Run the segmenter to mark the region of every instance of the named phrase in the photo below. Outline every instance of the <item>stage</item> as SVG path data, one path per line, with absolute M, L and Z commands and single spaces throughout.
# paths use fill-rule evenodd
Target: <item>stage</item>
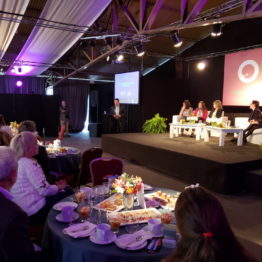
M 245 189 L 245 184 L 248 178 L 248 171 L 262 168 L 262 151 L 257 145 L 247 144 L 241 147 L 232 143 L 226 138 L 224 147 L 218 147 L 218 137 L 211 138 L 207 144 L 203 140 L 197 141 L 193 138 L 184 136 L 170 139 L 168 133 L 162 134 L 126 133 L 120 134 L 107 134 L 102 136 L 102 147 L 104 151 L 137 164 L 159 171 L 164 174 L 180 179 L 190 184 L 197 182 L 211 190 L 222 193 L 229 194 L 240 192 Z

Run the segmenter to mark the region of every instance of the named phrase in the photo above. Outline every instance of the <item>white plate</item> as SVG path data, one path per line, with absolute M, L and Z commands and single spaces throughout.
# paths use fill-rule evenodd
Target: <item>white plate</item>
M 97 210 L 100 210 L 108 212 L 115 212 L 119 211 L 124 208 L 123 201 L 124 201 L 122 197 L 121 201 L 122 199 L 122 205 L 115 205 L 114 202 L 116 199 L 116 195 L 120 193 L 117 193 L 113 195 L 99 203 L 94 206 L 93 208 Z M 105 208 L 101 208 L 103 207 L 99 206 L 105 202 L 108 201 L 113 205 L 116 207 L 114 208 L 116 209 L 112 210 Z
M 71 207 L 75 208 L 77 207 L 77 203 L 73 202 L 65 201 L 67 202 L 61 202 L 57 203 L 53 206 L 53 210 L 54 209 L 57 211 L 61 211 L 63 207 L 67 206 L 71 206 Z
M 61 213 L 56 216 L 56 220 L 60 222 L 71 222 L 77 220 L 79 218 L 79 214 L 74 212 L 71 220 L 65 221 L 63 218 Z
M 101 240 L 97 239 L 96 234 L 91 235 L 90 237 L 90 241 L 96 244 L 104 245 L 109 244 L 115 241 L 117 237 L 112 231 L 110 238 L 107 240 Z
M 140 244 L 136 246 L 133 246 L 129 247 L 125 245 L 121 245 L 123 244 L 123 239 L 129 235 L 130 234 L 126 234 L 119 236 L 115 241 L 115 243 L 119 248 L 127 250 L 138 250 L 143 248 L 147 246 L 147 240 L 149 239 L 147 239 L 143 242 Z

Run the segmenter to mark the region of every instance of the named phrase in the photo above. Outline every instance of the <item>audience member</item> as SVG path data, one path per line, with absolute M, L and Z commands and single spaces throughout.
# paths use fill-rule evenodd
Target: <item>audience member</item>
M 244 138 L 243 136 L 244 142 L 247 142 L 247 137 L 251 135 L 254 131 L 254 130 L 259 128 L 262 127 L 262 114 L 259 108 L 259 102 L 255 100 L 253 100 L 250 105 L 250 109 L 252 110 L 249 117 L 248 122 L 249 120 L 249 125 L 244 131 Z
M 197 184 L 186 188 L 181 194 L 176 202 L 175 213 L 177 229 L 181 237 L 178 241 L 174 253 L 169 257 L 165 259 L 165 262 L 246 262 L 254 261 L 245 251 L 239 243 L 231 229 L 221 205 L 217 199 Z
M 182 106 L 180 110 L 179 115 L 185 117 L 191 116 L 192 112 L 193 112 L 193 108 L 192 108 L 189 100 L 184 100 Z
M 71 189 L 67 188 L 65 181 L 60 181 L 56 182 L 56 185 L 51 185 L 47 182 L 42 169 L 38 163 L 32 157 L 38 153 L 38 147 L 36 135 L 31 132 L 25 131 L 15 136 L 11 141 L 10 147 L 16 151 L 18 159 L 18 174 L 17 181 L 11 189 L 11 191 L 14 197 L 14 201 L 29 215 L 29 224 L 39 224 L 44 222 L 50 209 L 56 202 L 73 193 Z
M 39 147 L 38 154 L 32 157 L 35 158 L 42 168 L 47 179 L 49 179 L 50 175 L 49 174 L 48 157 L 48 155 L 45 146 L 41 146 L 41 144 Z M 20 123 L 18 130 L 19 133 L 26 131 L 32 132 L 37 134 L 36 125 L 34 121 L 29 120 L 25 120 Z M 37 137 L 38 141 L 40 141 L 42 140 L 40 136 L 38 134 Z
M 7 132 L 0 130 L 0 146 L 9 146 L 11 139 L 11 137 Z
M 209 114 L 209 116 L 207 117 L 212 118 L 218 118 L 222 117 L 223 111 L 222 102 L 219 100 L 215 100 L 213 103 L 213 108 Z
M 0 146 L 0 215 L 0 262 L 11 262 L 26 261 L 28 262 L 35 261 L 34 256 L 34 250 L 33 245 L 29 237 L 28 231 L 27 220 L 28 218 L 25 212 L 21 210 L 19 206 L 12 201 L 12 195 L 7 191 L 12 187 L 16 180 L 17 176 L 17 159 L 15 151 L 5 146 Z
M 194 112 L 194 116 L 198 117 L 198 120 L 204 122 L 205 122 L 205 121 L 208 116 L 208 112 L 204 101 L 200 101 L 198 104 L 198 106 L 195 110 Z
M 1 113 L 0 116 L 0 130 L 5 132 L 8 133 L 12 138 L 12 132 L 11 128 L 7 125 L 6 125 L 4 117 Z

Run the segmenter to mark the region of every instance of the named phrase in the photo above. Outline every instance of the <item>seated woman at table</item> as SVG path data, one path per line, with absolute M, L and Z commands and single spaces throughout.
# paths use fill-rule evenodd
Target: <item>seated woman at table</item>
M 21 207 L 28 215 L 30 224 L 40 224 L 44 223 L 47 215 L 52 206 L 60 200 L 73 193 L 71 189 L 67 187 L 66 181 L 58 181 L 55 185 L 51 185 L 47 182 L 42 169 L 38 163 L 32 157 L 38 153 L 37 137 L 34 133 L 25 131 L 15 136 L 11 141 L 10 147 L 16 151 L 18 159 L 18 167 L 17 180 L 10 190 L 14 198 L 13 201 Z
M 0 130 L 0 146 L 9 146 L 11 139 L 11 137 L 7 132 Z
M 200 101 L 198 104 L 198 106 L 195 110 L 194 112 L 194 116 L 198 117 L 198 120 L 204 122 L 205 122 L 206 119 L 208 115 L 208 112 L 204 101 Z
M 11 128 L 7 125 L 6 125 L 4 117 L 1 113 L 0 116 L 0 130 L 5 132 L 8 133 L 12 138 L 12 132 Z
M 48 157 L 48 155 L 45 146 L 39 145 L 38 152 L 38 154 L 32 157 L 35 158 L 40 165 L 43 170 L 45 175 L 49 182 L 51 181 L 50 175 L 49 174 Z M 38 142 L 39 140 L 39 143 L 42 139 L 37 133 L 36 126 L 35 122 L 30 120 L 24 120 L 26 121 L 22 121 L 19 125 L 18 132 L 19 133 L 26 131 L 32 132 L 36 134 Z
M 180 116 L 187 117 L 191 115 L 193 111 L 193 108 L 192 108 L 189 100 L 184 100 L 181 108 L 179 114 Z
M 164 260 L 166 262 L 180 262 L 184 261 L 189 262 L 234 262 L 250 262 L 255 260 L 248 255 L 239 243 L 231 229 L 224 212 L 223 208 L 217 199 L 197 184 L 187 187 L 180 195 L 176 203 L 175 212 L 177 230 L 181 236 L 177 243 L 176 249 L 172 255 Z
M 215 100 L 213 103 L 213 108 L 209 114 L 208 117 L 211 118 L 218 118 L 222 117 L 223 112 L 223 108 L 222 103 L 220 100 Z

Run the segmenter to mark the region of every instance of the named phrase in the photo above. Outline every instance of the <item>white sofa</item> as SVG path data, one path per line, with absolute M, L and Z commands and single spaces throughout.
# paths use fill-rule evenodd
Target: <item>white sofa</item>
M 262 144 L 262 128 L 261 128 L 254 130 L 253 134 L 247 137 L 247 141 L 254 144 L 258 144 L 258 145 Z M 235 117 L 235 127 L 242 128 L 244 129 L 248 127 L 249 123 L 248 121 L 248 117 Z

